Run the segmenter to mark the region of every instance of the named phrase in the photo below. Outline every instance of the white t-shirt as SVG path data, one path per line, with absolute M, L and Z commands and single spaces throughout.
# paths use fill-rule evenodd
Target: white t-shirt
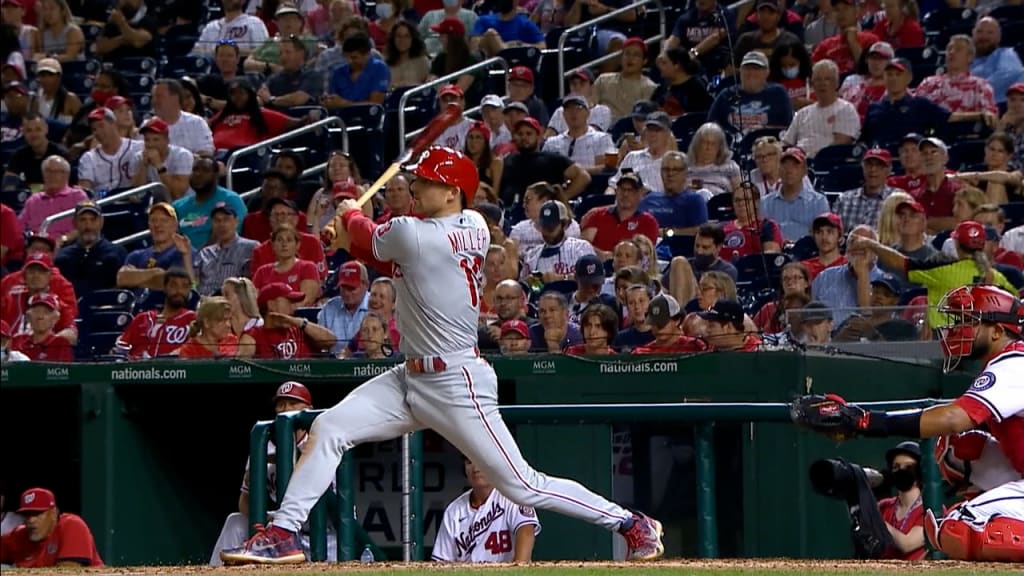
M 588 120 L 589 124 L 596 127 L 602 131 L 607 131 L 611 125 L 611 112 L 607 105 L 602 104 L 598 104 L 590 108 L 590 114 Z M 564 114 L 563 107 L 559 106 L 555 111 L 550 119 L 547 127 L 559 134 L 564 133 L 568 128 L 564 118 Z
M 470 504 L 470 490 L 454 500 L 446 509 L 433 548 L 432 559 L 436 561 L 453 562 L 511 562 L 515 559 L 514 544 L 517 531 L 523 526 L 533 526 L 534 534 L 540 534 L 541 526 L 532 507 L 516 505 L 496 490 L 492 490 L 486 501 L 478 508 L 474 509 Z
M 186 150 L 178 146 L 173 145 L 169 145 L 169 152 L 164 164 L 168 174 L 173 175 L 191 175 L 193 163 L 193 155 Z M 129 167 L 130 173 L 135 175 L 142 161 L 142 156 L 144 151 L 140 145 L 138 151 L 132 156 Z M 147 181 L 151 183 L 160 181 L 160 175 L 153 165 L 147 168 Z
M 82 155 L 79 161 L 78 172 L 79 181 L 91 181 L 94 191 L 103 190 L 111 190 L 132 187 L 132 177 L 134 173 L 131 167 L 132 158 L 140 153 L 143 147 L 142 141 L 121 138 L 120 147 L 114 155 L 108 155 L 99 147 L 93 148 Z
M 169 125 L 169 140 L 172 145 L 179 146 L 194 154 L 202 152 L 214 153 L 214 146 L 212 133 L 207 123 L 203 118 L 188 112 L 182 111 L 177 122 Z
M 596 129 L 590 126 L 586 133 L 579 137 L 574 139 L 566 131 L 545 140 L 543 147 L 543 151 L 556 153 L 568 157 L 574 162 L 584 167 L 588 167 L 603 164 L 603 156 L 607 153 L 617 153 L 617 149 L 610 136 L 605 132 Z
M 457 151 L 463 151 L 465 146 L 466 137 L 473 120 L 463 117 L 460 122 L 447 128 L 435 141 L 436 145 L 444 146 Z
M 835 133 L 848 136 L 855 140 L 859 136 L 861 128 L 860 118 L 854 106 L 845 100 L 837 99 L 833 104 L 823 107 L 816 104 L 806 106 L 797 111 L 789 127 L 782 135 L 782 140 L 788 144 L 797 146 L 803 150 L 811 158 L 821 149 L 833 143 Z
M 265 25 L 261 19 L 255 16 L 247 14 L 241 14 L 229 22 L 224 18 L 211 21 L 204 27 L 200 37 L 193 49 L 194 53 L 210 55 L 214 53 L 218 41 L 225 39 L 234 40 L 242 52 L 246 53 L 255 49 L 268 39 L 269 35 Z

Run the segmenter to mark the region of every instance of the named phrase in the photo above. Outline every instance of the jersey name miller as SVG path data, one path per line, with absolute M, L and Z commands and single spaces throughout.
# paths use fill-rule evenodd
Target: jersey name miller
M 481 252 L 486 253 L 489 246 L 490 240 L 489 235 L 486 229 L 478 228 L 455 230 L 448 233 L 447 236 L 453 254 L 458 254 L 468 252 Z
M 470 555 L 477 544 L 477 539 L 482 535 L 487 533 L 494 522 L 505 515 L 505 509 L 501 507 L 498 501 L 494 500 L 491 504 L 491 507 L 484 517 L 479 519 L 469 526 L 468 530 L 461 532 L 455 540 L 458 553 L 459 556 L 465 557 Z

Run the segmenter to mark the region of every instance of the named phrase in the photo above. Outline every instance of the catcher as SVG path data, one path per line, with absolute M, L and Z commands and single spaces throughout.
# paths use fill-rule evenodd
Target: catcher
M 985 425 L 1017 473 L 1024 475 L 1024 311 L 1024 305 L 1012 294 L 994 286 L 971 285 L 955 289 L 946 294 L 937 308 L 948 322 L 940 331 L 945 373 L 951 371 L 964 359 L 984 361 L 986 366 L 967 391 L 951 403 L 926 409 L 890 412 L 865 410 L 834 395 L 805 396 L 791 404 L 791 417 L 796 424 L 841 440 L 852 436 L 929 438 L 961 433 Z M 1024 562 L 1024 480 L 1019 477 L 995 487 L 951 510 L 938 521 L 930 510 L 926 513 L 925 532 L 930 545 L 954 559 L 967 560 Z

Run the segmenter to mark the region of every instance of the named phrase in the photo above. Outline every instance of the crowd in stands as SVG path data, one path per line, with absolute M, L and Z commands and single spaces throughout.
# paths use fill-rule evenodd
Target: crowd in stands
M 0 316 L 4 358 L 43 361 L 157 358 L 389 358 L 401 356 L 392 280 L 349 255 L 339 238 L 337 204 L 360 195 L 405 144 L 391 122 L 400 114 L 425 118 L 452 104 L 465 112 L 435 143 L 465 152 L 478 165 L 481 185 L 473 204 L 492 227 L 481 297 L 480 350 L 490 353 L 649 354 L 780 349 L 845 342 L 930 340 L 942 320 L 934 308 L 946 290 L 968 283 L 997 284 L 1017 294 L 1024 288 L 1024 72 L 1021 62 L 1024 7 L 1019 1 L 944 2 L 824 0 L 814 3 L 759 0 L 728 6 L 711 1 L 663 2 L 669 37 L 660 43 L 655 2 L 600 19 L 629 0 L 378 0 L 151 1 L 2 0 L 2 187 L 0 191 Z M 363 209 L 378 222 L 416 214 L 408 174 L 398 174 Z M 333 115 L 344 120 L 347 139 L 325 129 L 276 142 L 259 155 L 238 151 Z M 597 23 L 556 50 L 565 29 L 595 19 Z M 418 87 L 448 74 L 456 79 L 429 92 Z M 469 68 L 497 55 L 509 66 Z M 559 57 L 572 61 L 563 79 L 556 72 Z M 411 89 L 419 92 L 403 110 L 397 105 Z

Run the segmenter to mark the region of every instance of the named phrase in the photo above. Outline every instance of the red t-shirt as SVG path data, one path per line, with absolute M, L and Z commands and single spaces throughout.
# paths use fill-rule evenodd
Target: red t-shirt
M 740 227 L 736 220 L 728 222 L 723 228 L 725 240 L 718 256 L 727 262 L 732 262 L 735 258 L 763 252 L 763 242 L 775 241 L 781 248 L 784 243 L 779 225 L 773 219 L 763 218 L 756 227 Z
M 218 343 L 218 350 L 216 354 L 212 352 L 205 346 L 197 341 L 193 338 L 189 339 L 179 350 L 178 354 L 179 358 L 206 358 L 231 357 L 236 355 L 238 348 L 238 338 L 234 334 L 230 334 Z
M 811 282 L 826 268 L 843 265 L 847 263 L 846 255 L 840 255 L 840 257 L 831 264 L 827 265 L 827 266 L 822 263 L 820 257 L 817 256 L 807 260 L 801 261 L 808 270 Z
M 77 298 L 72 283 L 55 267 L 51 272 L 51 277 L 48 292 L 57 296 L 61 303 L 70 306 L 75 317 L 78 313 Z M 27 290 L 24 281 L 24 275 L 22 271 L 18 270 L 4 276 L 0 281 L 0 294 L 7 295 L 17 294 Z
M 809 80 L 800 78 L 781 78 L 778 82 L 786 91 L 790 99 L 805 98 L 811 98 L 813 93 L 809 86 Z
M 887 180 L 887 185 L 893 188 L 899 188 L 916 197 L 923 191 L 927 183 L 927 178 L 922 174 L 914 175 L 902 174 L 904 175 L 890 176 Z
M 253 283 L 257 290 L 268 284 L 278 282 L 287 284 L 295 291 L 301 291 L 301 283 L 305 280 L 313 280 L 320 283 L 320 276 L 316 264 L 307 260 L 298 259 L 287 272 L 276 272 L 274 263 L 265 264 L 258 268 L 252 278 Z
M 899 29 L 895 30 L 890 33 L 889 28 L 890 22 L 884 15 L 875 25 L 871 31 L 881 40 L 889 43 L 895 49 L 921 47 L 925 46 L 925 36 L 922 28 L 916 19 L 905 18 Z
M 1000 247 L 995 250 L 994 259 L 996 263 L 1002 264 L 1014 267 L 1018 269 L 1024 269 L 1024 259 L 1022 259 L 1020 255 L 1012 251 Z
M 322 281 L 327 278 L 328 272 L 322 243 L 317 236 L 302 232 L 297 253 L 298 258 L 315 263 L 319 273 L 319 277 Z M 250 270 L 257 271 L 264 265 L 276 263 L 276 257 L 273 251 L 272 243 L 268 240 L 262 243 L 253 250 L 250 262 Z
M 51 332 L 42 342 L 33 342 L 31 334 L 19 334 L 12 339 L 11 348 L 16 351 L 22 352 L 32 360 L 50 362 L 70 362 L 74 360 L 73 348 L 69 341 Z
M 6 254 L 0 262 L 0 265 L 5 265 L 10 260 L 20 261 L 24 259 L 24 253 L 25 243 L 23 233 L 23 229 L 14 210 L 5 204 L 0 204 L 0 246 L 4 246 L 8 249 Z
M 633 238 L 637 233 L 648 237 L 653 243 L 657 243 L 659 235 L 659 225 L 654 216 L 647 212 L 638 211 L 626 220 L 621 220 L 615 206 L 594 208 L 587 212 L 581 220 L 580 229 L 595 228 L 596 232 L 592 244 L 596 249 L 610 252 L 621 241 Z
M 213 131 L 213 137 L 215 148 L 221 150 L 228 150 L 248 146 L 279 135 L 285 131 L 292 118 L 277 111 L 261 108 L 262 115 L 267 127 L 267 133 L 262 135 L 257 132 L 250 119 L 248 114 L 231 114 L 218 123 Z M 219 113 L 214 118 L 220 117 L 223 113 Z
M 831 59 L 836 63 L 841 74 L 853 71 L 856 65 L 844 34 L 837 34 L 823 40 L 815 49 L 812 54 L 812 61 L 816 62 L 826 59 Z M 871 32 L 859 31 L 857 35 L 857 42 L 863 50 L 867 50 L 873 44 L 879 41 L 878 36 Z
M 953 216 L 953 202 L 955 193 L 964 186 L 962 182 L 946 177 L 940 185 L 938 189 L 934 191 L 929 191 L 925 186 L 918 194 L 913 194 L 915 198 L 924 208 L 927 217 L 949 217 Z
M 0 317 L 10 326 L 13 335 L 30 334 L 31 332 L 26 313 L 28 308 L 27 304 L 30 296 L 25 286 L 17 286 L 12 292 L 5 292 L 2 298 Z M 75 319 L 77 315 L 77 303 L 73 296 L 73 288 L 71 300 L 65 300 L 62 295 L 51 291 L 50 293 L 58 297 L 60 301 L 59 317 L 53 329 L 55 333 L 70 328 L 75 328 Z
M 170 354 L 180 348 L 188 339 L 190 325 L 195 320 L 195 311 L 185 309 L 178 312 L 170 318 L 163 318 L 160 311 L 152 310 L 137 314 L 116 343 L 117 348 L 127 351 L 129 356 L 134 359 L 143 358 L 151 358 Z
M 0 548 L 0 563 L 21 568 L 37 568 L 54 566 L 59 562 L 67 561 L 80 563 L 84 566 L 95 567 L 103 566 L 103 562 L 98 553 L 93 536 L 89 528 L 82 518 L 74 514 L 62 513 L 49 537 L 39 542 L 30 541 L 26 527 L 22 525 L 2 537 Z
M 901 520 L 897 520 L 896 515 L 898 504 L 898 497 L 892 497 L 878 501 L 878 507 L 884 521 L 904 534 L 908 534 L 914 527 L 924 527 L 924 507 L 919 499 L 908 513 L 906 517 Z M 883 558 L 906 560 L 923 560 L 928 550 L 923 546 L 908 553 L 902 553 L 895 549 L 889 549 L 884 552 Z
M 639 347 L 633 349 L 632 354 L 637 355 L 662 354 L 675 353 L 693 353 L 706 351 L 708 348 L 705 342 L 701 339 L 688 336 L 680 336 L 677 341 L 665 346 L 661 346 L 653 342 L 648 345 Z
M 310 358 L 314 348 L 298 327 L 291 326 L 286 329 L 274 328 L 268 328 L 264 325 L 245 332 L 255 340 L 255 350 L 254 357 L 261 359 L 291 359 Z
M 242 236 L 262 243 L 262 242 L 270 240 L 272 229 L 269 220 L 269 214 L 261 210 L 249 213 L 243 220 Z M 306 216 L 304 212 L 299 211 L 298 216 L 298 222 L 296 226 L 297 230 L 305 230 L 307 226 Z

